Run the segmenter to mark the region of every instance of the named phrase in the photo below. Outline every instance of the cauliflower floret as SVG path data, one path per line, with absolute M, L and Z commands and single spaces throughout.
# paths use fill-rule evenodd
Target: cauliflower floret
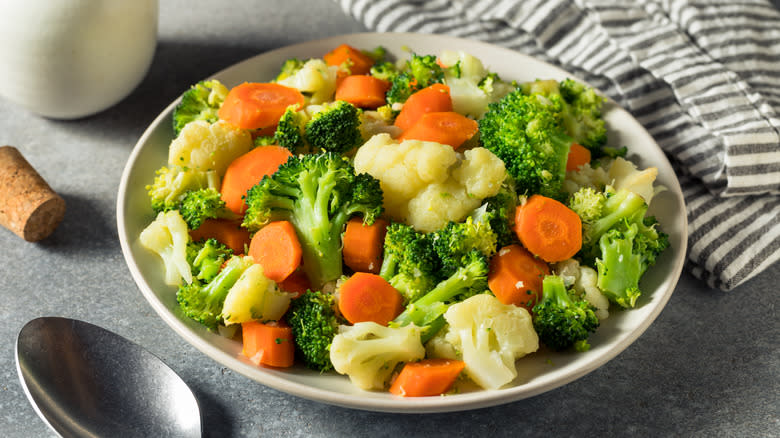
M 415 361 L 421 359 L 425 356 L 425 349 L 420 340 L 421 329 L 413 325 L 394 328 L 383 326 L 373 322 L 360 322 L 350 326 L 340 326 L 338 334 L 333 339 L 330 350 L 330 358 L 335 370 L 341 374 L 348 375 L 352 383 L 364 390 L 384 389 L 389 378 L 399 363 Z
M 640 171 L 633 163 L 618 156 L 610 166 L 608 174 L 611 184 L 616 191 L 624 188 L 642 197 L 648 205 L 658 189 L 652 186 L 657 176 L 659 170 L 655 167 L 650 167 Z
M 611 160 L 603 160 L 595 167 L 590 164 L 584 164 L 574 171 L 568 171 L 562 185 L 563 190 L 570 194 L 577 192 L 581 187 L 588 187 L 601 192 L 606 185 L 611 183 L 612 178 L 608 174 L 608 170 L 610 166 Z
M 384 194 L 384 206 L 387 213 L 393 220 L 405 222 L 420 231 L 429 232 L 439 229 L 449 221 L 461 221 L 470 212 L 481 205 L 482 199 L 495 195 L 507 175 L 503 162 L 485 148 L 473 148 L 461 156 L 449 146 L 433 142 L 406 140 L 399 144 L 388 134 L 377 134 L 357 150 L 354 162 L 357 173 L 368 173 L 379 180 Z
M 279 84 L 294 88 L 309 96 L 307 102 L 313 104 L 319 104 L 333 100 L 337 83 L 338 66 L 329 66 L 321 59 L 314 58 L 306 61 L 300 69 L 293 74 L 283 79 L 277 81 Z
M 226 122 L 221 121 L 211 124 L 205 121 L 193 121 L 184 126 L 178 137 L 173 140 L 169 149 L 169 164 L 203 171 L 214 170 L 221 178 L 230 163 L 236 158 L 252 149 L 253 143 L 251 136 L 248 131 L 235 128 Z
M 533 327 L 531 314 L 524 308 L 501 303 L 496 297 L 490 294 L 479 294 L 451 306 L 444 315 L 448 324 L 443 340 L 438 336 L 430 340 L 435 343 L 429 346 L 429 353 L 443 357 L 451 357 L 453 351 L 465 362 L 465 373 L 478 385 L 487 389 L 496 389 L 514 380 L 517 375 L 516 360 L 539 349 L 539 339 Z M 448 347 L 446 343 L 452 344 L 452 348 Z
M 256 319 L 266 321 L 278 321 L 288 308 L 292 295 L 279 290 L 276 283 L 266 277 L 260 264 L 254 264 L 243 272 L 239 278 L 230 289 L 225 299 L 221 315 L 226 325 L 242 323 Z
M 584 265 L 580 265 L 578 261 L 574 259 L 568 259 L 554 264 L 553 271 L 563 279 L 567 288 L 574 287 L 574 291 L 596 308 L 595 313 L 599 320 L 607 319 L 609 315 L 609 300 L 601 291 L 597 285 L 598 274 L 594 269 Z
M 158 214 L 155 220 L 146 227 L 140 234 L 139 241 L 142 246 L 156 253 L 162 258 L 165 269 L 164 283 L 171 285 L 180 285 L 183 278 L 188 284 L 192 282 L 192 273 L 187 258 L 187 245 L 190 239 L 187 225 L 177 210 L 170 210 Z
M 449 87 L 454 111 L 471 116 L 477 119 L 481 118 L 487 110 L 488 104 L 499 100 L 514 89 L 514 86 L 498 79 L 487 70 L 479 59 L 462 51 L 445 50 L 441 52 L 438 58 L 443 65 L 450 66 L 458 65 L 458 69 L 453 70 L 445 69 L 445 84 Z

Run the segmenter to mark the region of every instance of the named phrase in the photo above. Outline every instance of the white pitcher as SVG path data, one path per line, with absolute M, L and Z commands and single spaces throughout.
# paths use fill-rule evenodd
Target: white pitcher
M 148 72 L 156 47 L 158 19 L 158 0 L 0 0 L 0 95 L 42 116 L 59 119 L 72 119 L 95 114 L 117 103 L 134 90 Z

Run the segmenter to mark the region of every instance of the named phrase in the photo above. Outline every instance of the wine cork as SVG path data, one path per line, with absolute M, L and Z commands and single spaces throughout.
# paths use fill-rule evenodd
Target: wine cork
M 24 239 L 31 242 L 38 241 L 50 235 L 62 220 L 65 213 L 65 201 L 56 193 L 52 189 L 22 155 L 17 149 L 11 146 L 1 146 L 0 151 L 0 224 Z

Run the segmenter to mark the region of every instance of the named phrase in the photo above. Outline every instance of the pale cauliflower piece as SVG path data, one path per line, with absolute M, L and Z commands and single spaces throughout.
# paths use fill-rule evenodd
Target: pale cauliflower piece
M 405 140 L 399 144 L 388 134 L 376 134 L 357 150 L 354 162 L 357 173 L 368 173 L 379 180 L 384 194 L 384 206 L 388 216 L 394 220 L 404 222 L 423 232 L 435 231 L 450 221 L 461 221 L 470 212 L 481 205 L 482 199 L 495 195 L 506 177 L 506 172 L 503 162 L 485 148 L 473 148 L 461 156 L 449 146 L 437 143 L 414 140 Z
M 293 74 L 283 79 L 277 81 L 277 83 L 296 89 L 308 96 L 307 102 L 313 104 L 319 104 L 333 100 L 337 83 L 338 66 L 329 66 L 321 59 L 316 58 L 306 61 L 300 69 Z
M 581 166 L 576 170 L 567 172 L 562 187 L 567 193 L 572 194 L 576 192 L 583 187 L 588 187 L 601 192 L 606 185 L 611 184 L 611 178 L 608 173 L 611 160 L 601 160 L 598 166 L 593 166 L 589 163 Z
M 595 314 L 599 320 L 607 319 L 609 315 L 609 309 L 610 303 L 608 299 L 597 286 L 597 282 L 598 274 L 594 269 L 579 263 L 576 259 L 568 259 L 554 264 L 554 272 L 562 278 L 567 288 L 573 287 L 575 292 L 595 307 Z
M 244 323 L 252 320 L 271 321 L 278 321 L 288 309 L 292 295 L 279 290 L 276 283 L 265 276 L 261 265 L 254 264 L 243 272 L 239 278 L 229 291 L 225 299 L 221 315 L 226 325 Z
M 539 349 L 539 339 L 533 327 L 531 314 L 524 308 L 501 303 L 496 297 L 490 294 L 479 294 L 451 306 L 443 316 L 449 325 L 443 339 L 450 343 L 465 363 L 465 371 L 469 378 L 485 389 L 497 389 L 514 380 L 517 375 L 516 360 Z M 438 345 L 431 350 L 446 354 L 448 348 Z
M 352 383 L 364 390 L 375 390 L 384 389 L 389 378 L 399 363 L 415 361 L 421 359 L 425 356 L 425 349 L 420 340 L 421 329 L 413 325 L 394 328 L 383 326 L 373 322 L 360 322 L 350 326 L 340 326 L 338 334 L 333 339 L 330 350 L 330 358 L 335 370 L 339 373 L 348 375 Z
M 155 220 L 146 227 L 140 234 L 139 240 L 141 245 L 159 255 L 162 259 L 165 269 L 164 282 L 169 285 L 180 285 L 183 278 L 187 284 L 192 283 L 192 273 L 186 257 L 187 251 L 187 245 L 190 239 L 187 225 L 177 210 L 170 210 L 158 214 Z
M 612 185 L 616 191 L 626 189 L 641 196 L 648 205 L 657 190 L 653 185 L 659 170 L 655 167 L 650 167 L 640 171 L 633 163 L 618 156 L 610 166 L 608 174 Z
M 459 75 L 455 75 L 451 70 L 445 70 L 445 84 L 449 87 L 454 111 L 471 116 L 477 119 L 481 118 L 487 110 L 488 104 L 499 100 L 514 89 L 513 85 L 492 79 L 489 86 L 480 87 L 480 84 L 490 72 L 486 70 L 481 60 L 472 55 L 462 51 L 446 50 L 441 52 L 438 58 L 443 65 L 452 66 L 459 64 Z
M 188 123 L 181 131 L 178 137 L 173 140 L 169 149 L 169 164 L 204 171 L 214 170 L 222 178 L 229 164 L 236 158 L 250 151 L 253 147 L 253 141 L 248 131 L 236 128 L 224 121 L 219 121 L 212 124 L 205 121 L 199 120 Z

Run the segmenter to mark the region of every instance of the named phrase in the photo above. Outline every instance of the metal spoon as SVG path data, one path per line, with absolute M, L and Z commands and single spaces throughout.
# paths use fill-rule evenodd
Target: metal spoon
M 112 332 L 82 321 L 56 317 L 43 317 L 28 322 L 19 333 L 16 345 L 17 368 L 25 393 L 40 417 L 56 432 L 64 437 L 91 437 L 118 436 L 161 437 L 166 436 L 201 437 L 201 418 L 197 401 L 189 388 L 180 377 L 156 356 L 134 343 Z

